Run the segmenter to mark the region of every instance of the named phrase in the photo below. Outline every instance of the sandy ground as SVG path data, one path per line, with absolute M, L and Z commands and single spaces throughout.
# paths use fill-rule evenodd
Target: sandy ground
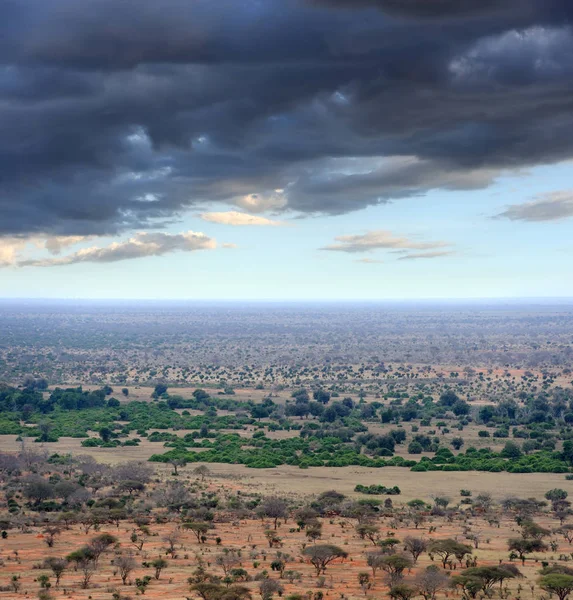
M 200 545 L 190 531 L 182 531 L 175 558 L 166 556 L 163 536 L 177 528 L 177 523 L 151 524 L 149 536 L 140 553 L 129 540 L 135 524 L 124 522 L 118 528 L 109 524 L 98 532 L 90 531 L 87 535 L 77 527 L 62 532 L 53 548 L 47 549 L 40 528 L 33 528 L 27 534 L 11 529 L 7 539 L 2 541 L 2 585 L 9 582 L 7 575 L 19 574 L 22 588 L 18 596 L 11 591 L 0 591 L 1 600 L 14 600 L 21 595 L 34 598 L 39 587 L 36 579 L 39 574 L 51 572 L 36 568 L 46 556 L 61 557 L 82 546 L 98 533 L 107 532 L 117 537 L 119 542 L 117 551 L 134 553 L 138 565 L 129 578 L 133 582 L 137 576 L 153 575 L 153 569 L 142 564 L 161 556 L 169 562 L 159 580 L 152 579 L 144 597 L 153 600 L 180 600 L 185 597 L 199 598 L 190 592 L 186 581 L 202 559 L 210 573 L 222 575 L 222 569 L 215 563 L 223 548 L 232 548 L 241 551 L 239 567 L 246 569 L 251 577 L 266 569 L 272 578 L 279 578 L 269 567 L 278 550 L 268 548 L 264 532 L 271 525 L 256 519 L 238 523 L 217 522 L 206 544 Z M 430 518 L 418 530 L 411 525 L 400 525 L 387 518 L 377 518 L 381 536 L 394 535 L 399 541 L 410 535 L 430 540 L 453 537 L 466 542 L 461 528 L 465 525 L 481 536 L 480 548 L 472 550 L 480 566 L 498 564 L 500 560 L 507 560 L 507 539 L 520 534 L 517 527 L 508 515 L 497 528 L 479 517 L 448 523 L 442 519 Z M 338 600 L 343 595 L 350 600 L 366 597 L 358 584 L 358 573 L 371 572 L 366 563 L 366 553 L 374 549 L 368 540 L 361 540 L 355 531 L 355 521 L 338 518 L 323 519 L 323 537 L 318 543 L 331 543 L 343 548 L 349 555 L 344 562 L 336 561 L 327 568 L 323 590 L 326 598 Z M 87 590 L 80 589 L 80 573 L 69 569 L 64 573 L 59 589 L 52 588 L 54 600 L 109 600 L 114 589 L 134 598 L 137 594 L 133 586 L 123 586 L 112 564 L 113 549 L 100 557 L 99 566 Z M 301 582 L 290 584 L 284 579 L 285 595 L 293 593 L 317 592 L 320 585 L 310 564 L 300 555 L 307 541 L 303 532 L 297 530 L 290 519 L 287 523 L 281 523 L 277 532 L 283 544 L 279 550 L 287 555 L 287 569 L 301 572 Z M 523 586 L 523 598 L 541 598 L 540 590 L 530 591 L 535 583 L 541 560 L 554 560 L 562 553 L 568 553 L 573 549 L 559 537 L 559 550 L 555 553 L 550 552 L 531 557 L 521 570 L 527 579 L 509 582 L 512 599 L 519 595 L 517 585 Z M 379 572 L 366 596 L 371 599 L 387 597 L 387 589 Z M 225 489 L 244 487 L 214 478 L 208 480 L 209 490 L 220 493 Z M 432 563 L 428 555 L 424 553 L 408 578 Z M 541 525 L 552 528 L 557 524 L 545 516 L 538 519 Z M 257 581 L 247 583 L 255 599 L 259 597 Z M 296 482 L 291 479 L 291 489 L 303 489 Z M 214 543 L 216 535 L 222 539 L 220 548 Z M 520 489 L 532 489 L 532 482 Z M 312 481 L 321 481 L 321 476 L 315 476 Z M 429 530 L 430 524 L 436 527 L 434 532 Z M 430 484 L 421 480 L 418 485 Z

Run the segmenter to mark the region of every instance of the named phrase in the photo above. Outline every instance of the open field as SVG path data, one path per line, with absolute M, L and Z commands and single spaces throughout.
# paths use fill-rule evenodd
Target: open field
M 252 469 L 242 465 L 210 464 L 209 469 L 216 475 L 238 479 L 246 488 L 267 494 L 278 493 L 294 493 L 302 495 L 316 495 L 332 489 L 353 497 L 355 485 L 383 484 L 388 486 L 399 485 L 402 491 L 401 500 L 406 501 L 419 498 L 429 501 L 432 495 L 441 494 L 452 497 L 458 496 L 460 489 L 467 488 L 477 494 L 483 492 L 490 493 L 497 501 L 512 495 L 523 497 L 540 497 L 549 489 L 557 487 L 563 488 L 573 495 L 573 482 L 565 480 L 563 474 L 541 473 L 524 474 L 465 472 L 435 472 L 419 473 L 397 467 L 374 468 L 356 467 L 341 467 L 337 468 L 315 467 L 305 470 L 295 467 L 283 466 L 272 469 Z M 112 465 L 131 460 L 146 460 L 157 451 L 157 445 L 144 440 L 140 447 L 116 449 L 96 448 L 82 448 L 78 439 L 61 438 L 57 445 L 41 446 L 37 449 L 90 456 L 100 462 Z M 0 436 L 0 449 L 5 452 L 18 452 L 20 448 L 15 436 Z M 169 466 L 158 465 L 160 472 L 167 473 L 171 470 Z
M 294 311 L 276 307 L 233 311 L 170 309 L 160 314 L 124 308 L 109 312 L 95 306 L 64 313 L 14 308 L 0 314 L 0 363 L 0 490 L 0 518 L 5 535 L 0 542 L 0 599 L 37 598 L 41 600 L 126 600 L 138 597 L 172 600 L 271 600 L 280 596 L 293 600 L 359 600 L 424 598 L 425 577 L 435 577 L 442 583 L 426 600 L 489 598 L 541 600 L 548 597 L 538 582 L 542 566 L 572 579 L 573 535 L 569 536 L 573 474 L 573 311 L 563 306 L 509 311 L 499 308 L 401 310 L 365 308 Z M 318 574 L 308 555 L 326 544 L 336 547 L 339 557 Z M 442 542 L 462 549 L 461 559 L 441 562 L 436 549 Z M 416 564 L 410 564 L 405 538 L 420 540 L 424 548 Z M 471 575 L 474 564 L 483 578 L 493 567 L 503 580 L 492 587 Z M 59 587 L 45 557 L 66 559 Z M 396 575 L 370 562 L 405 561 L 407 568 Z M 109 541 L 98 560 L 91 554 L 102 534 Z M 118 566 L 122 561 L 134 563 L 123 586 Z M 522 564 L 513 549 L 529 544 Z M 177 539 L 170 550 L 166 538 Z
M 2 588 L 0 598 L 10 599 L 34 593 L 38 586 L 38 575 L 47 573 L 54 582 L 49 570 L 41 566 L 46 556 L 64 556 L 81 549 L 87 541 L 107 533 L 115 538 L 113 546 L 105 550 L 91 574 L 88 588 L 82 589 L 83 570 L 70 567 L 64 572 L 59 586 L 50 588 L 50 597 L 56 600 L 110 600 L 113 593 L 137 594 L 136 580 L 150 575 L 144 597 L 173 599 L 192 597 L 187 580 L 202 563 L 213 575 L 225 575 L 216 561 L 227 552 L 237 553 L 233 566 L 247 573 L 249 579 L 244 584 L 256 596 L 260 581 L 251 580 L 266 570 L 267 576 L 279 583 L 284 595 L 322 591 L 326 597 L 351 599 L 384 597 L 389 586 L 383 572 L 371 578 L 366 594 L 359 584 L 359 573 L 372 572 L 365 559 L 377 546 L 356 534 L 356 520 L 339 516 L 322 519 L 321 539 L 313 544 L 333 544 L 345 550 L 349 557 L 332 562 L 321 580 L 304 556 L 305 532 L 296 527 L 292 517 L 278 523 L 279 548 L 269 548 L 265 531 L 272 531 L 272 521 L 233 516 L 223 511 L 217 515 L 204 545 L 181 526 L 180 515 L 167 515 L 167 522 L 151 520 L 145 527 L 137 521 L 119 521 L 117 525 L 103 524 L 86 532 L 83 525 L 71 525 L 59 529 L 52 548 L 45 547 L 45 525 L 30 525 L 21 530 L 11 529 L 2 544 L 1 560 L 5 571 L 18 578 L 18 591 Z M 475 493 L 491 491 L 495 503 L 507 495 L 541 497 L 546 490 L 557 485 L 571 491 L 572 484 L 556 476 L 483 474 L 468 478 L 467 474 L 453 473 L 446 478 L 434 473 L 409 473 L 401 469 L 372 470 L 351 468 L 333 469 L 316 468 L 303 473 L 287 468 L 252 472 L 240 466 L 213 465 L 205 484 L 182 471 L 178 481 L 187 482 L 198 491 L 225 498 L 238 494 L 279 495 L 293 505 L 302 505 L 310 497 L 331 489 L 355 498 L 354 484 L 384 481 L 387 485 L 399 483 L 403 493 L 393 501 L 398 508 L 412 498 L 422 497 L 431 504 L 431 495 L 458 497 L 460 486 L 470 487 Z M 457 509 L 448 520 L 428 513 L 421 524 L 415 526 L 407 518 L 403 521 L 394 515 L 374 516 L 368 521 L 380 530 L 379 539 L 421 537 L 430 543 L 446 539 L 466 540 L 469 531 L 480 536 L 477 550 L 470 542 L 471 554 L 468 560 L 476 559 L 479 567 L 494 566 L 507 559 L 507 539 L 519 535 L 519 528 L 510 514 L 500 516 L 497 509 L 491 515 L 466 513 Z M 504 584 L 511 596 L 538 597 L 536 581 L 541 559 L 552 561 L 573 551 L 573 546 L 559 537 L 558 552 L 544 552 L 529 558 L 520 569 L 523 577 Z M 276 555 L 285 557 L 287 571 L 297 571 L 299 579 L 293 582 L 269 569 Z M 406 574 L 406 581 L 410 581 L 438 560 L 423 552 L 418 561 Z M 123 586 L 114 561 L 126 554 L 133 557 L 134 567 Z M 159 469 L 160 483 L 150 484 L 146 496 L 150 497 L 173 479 L 167 470 Z M 552 516 L 544 514 L 537 517 L 538 524 L 551 530 L 559 525 Z M 465 567 L 455 562 L 444 571 L 452 579 Z M 151 562 L 162 557 L 165 562 L 157 581 Z M 176 540 L 174 554 L 166 553 L 166 540 L 174 531 Z M 97 453 L 99 459 L 112 458 L 104 453 Z M 111 490 L 104 488 L 102 496 L 110 495 Z M 139 541 L 133 542 L 135 531 Z

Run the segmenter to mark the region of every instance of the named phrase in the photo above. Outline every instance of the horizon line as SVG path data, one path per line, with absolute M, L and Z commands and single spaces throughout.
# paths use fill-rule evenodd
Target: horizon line
M 395 298 L 185 298 L 121 297 L 116 298 L 78 297 L 0 297 L 0 303 L 15 302 L 97 302 L 108 303 L 117 302 L 121 303 L 128 302 L 203 303 L 207 302 L 224 303 L 319 303 L 363 303 L 438 302 L 485 302 L 489 301 L 496 302 L 573 302 L 573 296 L 492 296 L 470 297 L 423 297 L 415 298 L 411 297 Z

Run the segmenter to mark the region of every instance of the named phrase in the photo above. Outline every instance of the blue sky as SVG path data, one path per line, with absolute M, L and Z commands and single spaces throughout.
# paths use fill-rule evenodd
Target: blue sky
M 280 217 L 285 226 L 233 226 L 206 222 L 192 212 L 167 228 L 165 232 L 200 231 L 217 241 L 217 248 L 107 263 L 81 263 L 62 266 L 7 268 L 0 271 L 3 297 L 210 299 L 357 299 L 533 297 L 573 297 L 573 218 L 544 222 L 524 222 L 492 217 L 504 211 L 508 205 L 524 203 L 537 196 L 567 189 L 571 178 L 571 164 L 564 163 L 556 166 L 534 168 L 522 173 L 504 177 L 487 189 L 470 192 L 433 191 L 419 197 L 404 199 L 343 215 L 297 218 Z M 402 260 L 390 249 L 377 249 L 361 253 L 321 251 L 339 235 L 360 235 L 372 230 L 383 230 L 418 241 L 442 241 L 451 245 L 452 254 L 429 259 Z M 105 246 L 122 236 L 79 243 L 73 250 L 94 245 Z M 25 253 L 31 256 L 46 254 L 30 245 Z M 237 248 L 222 248 L 223 243 L 236 244 Z M 363 257 L 381 262 L 362 263 Z
M 407 0 L 137 0 L 137 11 L 129 3 L 106 0 L 28 0 L 0 5 L 0 297 L 133 299 L 366 300 L 436 298 L 573 297 L 573 109 L 573 1 L 564 0 L 519 0 Z

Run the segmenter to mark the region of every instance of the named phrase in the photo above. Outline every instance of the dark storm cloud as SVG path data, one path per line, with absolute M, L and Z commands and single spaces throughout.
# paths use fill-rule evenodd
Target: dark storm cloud
M 403 0 L 355 1 L 251 0 L 0 0 L 0 235 L 94 235 L 159 225 L 175 220 L 191 206 L 233 204 L 255 213 L 267 210 L 338 214 L 436 189 L 463 190 L 488 186 L 503 170 L 569 159 L 573 154 L 573 4 L 567 0 Z
M 456 18 L 463 16 L 486 14 L 496 10 L 507 10 L 527 6 L 527 0 L 313 0 L 318 4 L 347 8 L 372 7 L 394 14 L 411 17 L 438 18 Z

